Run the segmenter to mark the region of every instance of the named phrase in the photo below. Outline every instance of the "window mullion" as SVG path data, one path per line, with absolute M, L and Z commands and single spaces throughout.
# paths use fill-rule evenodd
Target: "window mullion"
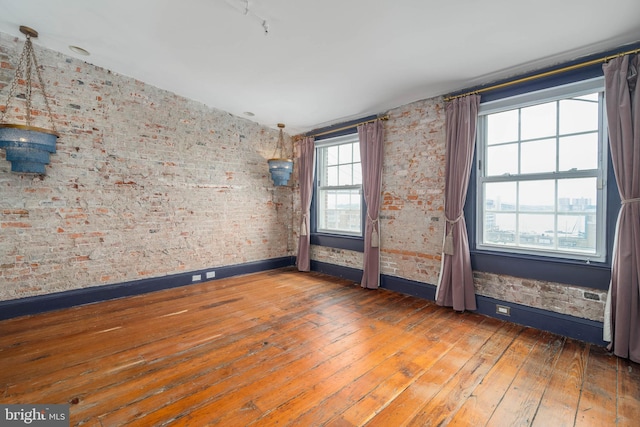
M 522 110 L 520 107 L 518 110 L 518 168 L 517 170 L 519 175 L 521 174 L 522 170 L 522 136 L 522 120 L 521 113 L 522 115 Z
M 558 213 L 559 208 L 558 203 L 558 179 L 555 179 L 554 182 L 554 235 L 554 249 L 557 250 L 559 249 L 558 245 L 559 241 L 558 226 Z
M 347 185 L 327 186 L 320 186 L 319 188 L 322 190 L 347 190 L 358 189 L 362 187 L 362 186 L 358 184 L 353 184 L 355 185 Z

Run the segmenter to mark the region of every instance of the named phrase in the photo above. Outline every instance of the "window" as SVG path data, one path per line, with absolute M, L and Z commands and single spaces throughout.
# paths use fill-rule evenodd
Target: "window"
M 603 91 L 603 80 L 599 78 L 481 104 L 478 121 L 476 200 L 476 249 L 548 256 L 570 259 L 603 262 L 606 258 L 606 183 L 607 147 Z
M 317 175 L 315 193 L 315 232 L 320 233 L 348 236 L 363 237 L 363 212 L 362 175 L 360 157 L 358 134 L 350 134 L 316 142 Z

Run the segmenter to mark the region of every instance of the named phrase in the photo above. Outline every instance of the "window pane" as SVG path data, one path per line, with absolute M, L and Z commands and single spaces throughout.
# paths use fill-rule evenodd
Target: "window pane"
M 491 211 L 516 211 L 517 184 L 514 182 L 507 182 L 505 183 L 489 183 L 485 184 L 485 189 L 484 193 L 485 197 L 485 209 Z
M 344 232 L 358 235 L 361 231 L 361 197 L 358 189 L 352 190 L 320 190 L 318 195 L 319 209 L 318 228 L 323 231 L 336 232 Z
M 521 173 L 531 173 L 552 172 L 556 170 L 556 142 L 555 138 L 526 142 L 521 144 Z
M 597 131 L 598 127 L 598 112 L 599 108 L 598 99 L 598 93 L 560 101 L 560 113 L 559 130 L 560 134 L 566 134 L 591 131 Z
M 359 163 L 361 162 L 360 155 L 359 143 L 354 143 L 353 146 L 353 162 L 355 163 Z
M 351 164 L 347 164 L 345 165 L 340 165 L 339 168 L 339 177 L 338 181 L 339 185 L 343 186 L 344 185 L 351 185 L 353 184 L 352 175 L 352 166 Z
M 487 116 L 487 144 L 491 145 L 505 142 L 518 141 L 518 109 L 494 114 Z
M 555 209 L 555 180 L 542 180 L 540 181 L 524 181 L 519 184 L 519 210 L 529 212 L 542 212 L 549 211 L 553 212 Z
M 575 251 L 583 251 L 586 253 L 596 253 L 596 216 L 593 212 L 592 214 L 574 215 L 562 215 L 558 216 L 558 245 L 559 249 Z
M 350 194 L 347 192 L 336 192 L 336 209 L 342 209 L 347 210 L 351 209 L 351 203 Z
M 519 217 L 519 244 L 525 246 L 534 246 L 544 248 L 553 249 L 555 245 L 555 235 L 554 231 L 555 227 L 555 214 L 521 214 Z
M 338 166 L 329 166 L 331 167 L 327 167 L 326 174 L 326 185 L 329 186 L 337 186 L 338 184 Z
M 339 146 L 339 163 L 343 164 L 347 163 L 351 163 L 353 160 L 352 152 L 353 150 L 353 144 L 343 144 Z
M 326 148 L 327 154 L 327 165 L 337 165 L 338 163 L 338 146 L 331 146 Z
M 558 212 L 595 212 L 597 203 L 597 178 L 591 177 L 592 178 L 569 179 L 559 180 L 558 185 Z
M 598 134 L 595 132 L 586 134 L 560 138 L 559 143 L 559 171 L 567 171 L 572 169 L 581 170 L 598 169 Z
M 495 213 L 486 213 L 485 218 L 484 231 L 484 241 L 488 243 L 498 244 L 515 245 L 516 214 Z
M 361 185 L 362 183 L 362 177 L 361 164 L 359 163 L 354 163 L 353 166 L 353 184 L 356 185 Z
M 496 176 L 508 174 L 518 174 L 518 144 L 506 144 L 508 145 L 492 146 L 487 148 L 487 176 Z
M 521 109 L 521 138 L 522 140 L 555 136 L 556 134 L 556 102 L 551 102 Z

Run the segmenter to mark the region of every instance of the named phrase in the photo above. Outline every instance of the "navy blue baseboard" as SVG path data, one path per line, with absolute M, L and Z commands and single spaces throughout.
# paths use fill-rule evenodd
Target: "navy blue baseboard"
M 393 276 L 382 275 L 381 280 L 381 287 L 389 290 L 430 300 L 435 302 L 435 297 L 436 287 L 422 282 L 414 281 Z
M 605 347 L 607 344 L 603 339 L 603 323 L 591 320 L 544 310 L 537 308 L 502 301 L 492 298 L 484 296 L 477 296 L 476 300 L 478 308 L 477 312 L 488 316 L 558 334 L 567 337 Z M 509 316 L 496 313 L 496 305 L 511 307 Z
M 44 295 L 5 301 L 0 301 L 0 320 L 34 314 L 141 294 L 213 280 L 296 265 L 294 256 L 272 259 L 235 265 L 211 268 L 155 278 L 150 278 L 116 284 L 79 289 Z M 523 325 L 559 334 L 567 337 L 602 346 L 607 345 L 602 339 L 603 323 L 499 300 L 483 296 L 477 296 L 477 313 Z M 434 301 L 436 288 L 434 285 L 382 274 L 381 281 L 381 288 Z M 362 270 L 316 261 L 311 261 L 311 270 L 360 283 L 362 275 Z M 495 312 L 497 304 L 511 308 L 509 317 Z M 206 279 L 206 272 L 215 271 L 215 278 Z M 193 275 L 201 275 L 202 281 L 192 281 Z
M 568 315 L 561 314 L 541 309 L 503 301 L 479 295 L 476 298 L 478 308 L 475 312 L 483 315 L 546 331 L 604 347 L 607 343 L 602 340 L 603 323 Z M 381 288 L 429 300 L 435 301 L 436 286 L 429 284 L 387 275 L 381 275 Z M 359 282 L 362 275 L 361 270 L 324 263 L 312 262 L 312 270 L 335 276 L 349 279 Z M 496 313 L 496 305 L 510 307 L 510 316 Z
M 360 283 L 362 279 L 362 270 L 349 267 L 346 267 L 333 264 L 327 263 L 311 260 L 310 269 L 314 271 L 330 275 L 336 277 L 338 277 L 354 281 L 352 282 Z
M 183 286 L 240 275 L 275 269 L 294 265 L 295 257 L 283 257 L 234 265 L 210 268 L 160 277 L 149 278 L 109 285 L 98 286 L 12 300 L 0 301 L 0 320 L 29 315 L 103 301 L 142 294 L 172 288 Z M 206 279 L 206 272 L 215 271 L 215 278 Z M 200 275 L 202 280 L 192 281 L 194 275 Z

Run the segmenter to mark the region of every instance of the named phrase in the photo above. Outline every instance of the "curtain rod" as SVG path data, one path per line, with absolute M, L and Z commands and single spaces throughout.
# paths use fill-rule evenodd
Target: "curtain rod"
M 373 119 L 367 120 L 351 124 L 350 125 L 337 128 L 335 128 L 317 133 L 313 133 L 300 136 L 295 140 L 300 139 L 306 137 L 315 137 L 329 134 L 352 128 L 365 124 L 372 123 L 379 120 L 385 121 L 389 119 L 389 115 L 384 115 Z
M 555 75 L 592 65 L 608 62 L 608 61 L 625 55 L 638 53 L 640 52 L 640 48 L 631 50 L 613 55 L 591 60 L 549 71 L 529 76 L 479 89 L 461 94 L 453 96 L 444 97 L 444 101 L 447 102 L 452 100 L 470 95 L 478 94 L 489 91 L 517 84 L 523 83 L 541 78 Z

